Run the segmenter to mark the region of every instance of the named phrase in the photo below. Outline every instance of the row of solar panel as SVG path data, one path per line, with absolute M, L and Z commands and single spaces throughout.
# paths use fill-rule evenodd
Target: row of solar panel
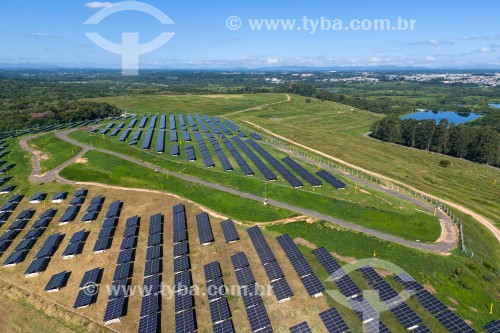
M 293 293 L 277 260 L 262 232 L 258 226 L 255 226 L 247 229 L 248 234 L 259 257 L 267 275 L 274 293 L 279 303 L 281 303 L 291 299 Z
M 117 259 L 116 266 L 105 312 L 103 320 L 105 324 L 120 322 L 126 308 L 128 300 L 130 280 L 133 273 L 133 268 L 132 263 L 134 262 L 135 254 L 135 245 L 138 234 L 140 223 L 140 219 L 138 216 L 134 216 L 127 219 L 121 245 L 119 254 Z
M 106 214 L 95 244 L 93 250 L 94 253 L 100 253 L 110 248 L 120 213 L 123 203 L 124 202 L 119 201 L 115 201 L 109 206 Z
M 239 286 L 240 292 L 245 308 L 248 320 L 252 331 L 255 332 L 272 332 L 272 329 L 268 314 L 262 302 L 262 299 L 257 287 L 253 273 L 248 263 L 248 260 L 244 252 L 239 252 L 231 256 L 232 263 Z
M 204 265 L 206 292 L 209 303 L 210 314 L 214 332 L 225 332 L 229 333 L 234 331 L 233 323 L 231 317 L 231 312 L 227 301 L 224 282 L 220 265 L 221 264 L 217 261 Z
M 213 233 L 211 228 L 209 215 L 205 212 L 199 213 L 201 214 L 196 215 L 196 220 L 199 239 L 201 245 L 207 245 L 213 242 L 214 238 Z
M 88 125 L 95 124 L 101 121 L 101 119 L 96 119 L 94 120 L 89 120 L 81 121 L 73 123 L 67 123 L 56 125 L 51 125 L 35 127 L 26 129 L 10 131 L 0 133 L 0 141 L 8 138 L 14 138 L 19 137 L 23 135 L 30 134 L 34 134 L 56 130 L 75 128 L 80 126 L 84 126 Z M 114 117 L 112 118 L 108 118 L 108 120 L 116 120 L 122 117 Z

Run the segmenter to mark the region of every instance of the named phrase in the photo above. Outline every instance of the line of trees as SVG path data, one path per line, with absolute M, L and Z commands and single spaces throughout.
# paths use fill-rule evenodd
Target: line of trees
M 444 154 L 494 166 L 500 166 L 500 136 L 498 132 L 491 127 L 487 126 L 476 127 L 472 126 L 449 124 L 447 120 L 443 119 L 437 124 L 432 120 L 422 120 L 408 119 L 402 120 L 397 116 L 388 116 L 373 124 L 371 136 L 382 141 L 404 145 L 410 147 Z

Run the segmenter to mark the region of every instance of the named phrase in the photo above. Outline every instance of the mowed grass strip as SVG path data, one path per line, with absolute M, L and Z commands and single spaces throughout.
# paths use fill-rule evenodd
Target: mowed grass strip
M 110 155 L 94 151 L 90 151 L 83 156 L 88 159 L 88 164 L 73 164 L 62 170 L 61 175 L 68 180 L 92 182 L 128 187 L 159 190 L 176 194 L 199 203 L 209 208 L 236 219 L 244 221 L 252 221 L 261 222 L 272 221 L 294 216 L 295 214 L 287 210 L 275 207 L 251 200 L 231 195 L 227 193 L 184 181 L 180 179 L 162 174 Z
M 79 153 L 81 148 L 59 139 L 55 135 L 55 133 L 49 133 L 33 138 L 28 143 L 34 148 L 42 152 L 40 159 L 40 163 L 41 173 L 46 172 L 55 168 Z

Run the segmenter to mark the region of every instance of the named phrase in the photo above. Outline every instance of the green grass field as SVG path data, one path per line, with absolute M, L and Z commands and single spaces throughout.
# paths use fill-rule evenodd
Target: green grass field
M 457 253 L 452 256 L 442 256 L 405 248 L 399 245 L 379 240 L 375 238 L 339 228 L 327 222 L 308 223 L 302 222 L 269 226 L 265 228 L 273 233 L 288 233 L 292 238 L 300 237 L 318 246 L 325 246 L 328 250 L 345 257 L 360 259 L 372 257 L 375 250 L 377 258 L 389 261 L 401 267 L 423 284 L 427 284 L 436 290 L 438 298 L 454 310 L 462 317 L 471 321 L 477 329 L 498 316 L 489 317 L 489 305 L 494 302 L 494 308 L 500 307 L 500 302 L 497 297 L 500 283 L 500 278 L 481 265 Z M 320 273 L 324 269 L 316 268 Z M 310 253 L 308 249 L 303 250 Z
M 97 98 L 91 100 L 107 102 L 118 106 L 127 112 L 139 114 L 151 114 L 175 112 L 194 113 L 216 115 L 228 113 L 246 109 L 270 103 L 282 101 L 286 101 L 287 97 L 283 94 L 253 94 L 241 95 L 236 94 L 232 95 L 142 95 Z
M 310 209 L 376 230 L 381 231 L 407 239 L 428 242 L 434 241 L 441 235 L 438 220 L 429 214 L 421 212 L 416 206 L 411 205 L 403 206 L 400 201 L 372 190 L 376 195 L 355 191 L 352 185 L 349 191 L 332 191 L 332 188 L 326 185 L 320 189 L 314 190 L 293 189 L 282 180 L 266 184 L 268 197 L 291 204 Z M 237 176 L 237 170 L 230 173 L 225 172 L 214 172 L 217 168 L 208 170 L 202 166 L 200 160 L 195 164 L 183 161 L 179 163 L 180 158 L 173 158 L 165 157 L 169 154 L 157 155 L 138 150 L 123 143 L 118 143 L 111 139 L 80 131 L 69 134 L 72 138 L 91 145 L 116 151 L 165 168 L 169 170 L 180 172 L 238 189 L 247 192 L 264 196 L 264 178 Z M 332 198 L 332 193 L 339 193 L 336 198 Z M 401 226 L 404 220 L 404 227 Z
M 81 148 L 61 140 L 57 139 L 54 133 L 49 133 L 33 138 L 28 143 L 34 148 L 43 152 L 40 161 L 41 172 L 43 173 L 53 169 L 71 158 L 80 152 Z
M 494 185 L 495 179 L 500 181 L 500 170 L 492 167 L 454 158 L 399 146 L 364 137 L 361 134 L 368 132 L 372 123 L 382 116 L 358 109 L 352 111 L 349 106 L 335 103 L 315 100 L 308 104 L 303 97 L 294 96 L 290 102 L 266 107 L 262 109 L 238 114 L 233 117 L 240 120 L 248 120 L 276 133 L 364 168 L 385 175 L 413 186 L 419 189 L 463 205 L 486 216 L 498 224 L 500 220 L 500 192 L 499 185 Z M 439 160 L 448 159 L 452 165 L 448 168 L 439 167 Z

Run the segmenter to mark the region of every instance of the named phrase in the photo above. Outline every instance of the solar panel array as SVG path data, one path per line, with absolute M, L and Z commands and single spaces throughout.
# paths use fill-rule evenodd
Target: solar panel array
M 231 256 L 232 263 L 239 286 L 241 296 L 243 300 L 247 315 L 247 317 L 253 332 L 264 332 L 265 329 L 272 331 L 272 329 L 268 314 L 264 306 L 256 284 L 250 267 L 248 264 L 248 260 L 244 252 L 239 252 Z M 247 264 L 242 267 L 242 262 Z
M 300 278 L 302 283 L 310 296 L 314 296 L 314 297 L 322 295 L 322 294 L 325 289 L 321 282 L 314 273 L 311 267 L 297 246 L 288 234 L 284 234 L 277 237 L 277 239 L 280 245 L 289 259 L 292 265 Z
M 175 329 L 176 333 L 186 333 L 196 331 L 196 315 L 194 307 L 194 301 L 192 291 L 192 282 L 190 268 L 187 233 L 187 220 L 185 208 L 184 204 L 179 204 L 173 207 L 173 213 L 172 217 L 174 256 L 174 260 L 173 264 L 174 268 L 175 316 Z
M 119 138 L 119 142 L 123 142 L 126 141 L 132 130 L 131 129 L 127 129 L 123 132 L 122 132 L 121 136 Z
M 89 306 L 94 303 L 97 297 L 99 289 L 98 284 L 102 275 L 103 269 L 99 268 L 94 269 L 86 272 L 82 278 L 77 296 L 73 307 L 76 309 L 80 308 L 84 308 Z
M 135 118 L 132 118 L 130 122 L 127 127 L 127 128 L 131 129 L 132 128 L 136 125 L 137 121 L 138 121 L 137 118 L 133 117 Z
M 232 139 L 256 166 L 266 179 L 270 181 L 276 180 L 276 176 L 258 156 L 248 147 L 246 143 L 242 141 L 239 137 L 232 137 Z
M 346 185 L 346 184 L 325 170 L 321 170 L 315 173 L 331 185 L 337 189 L 345 189 Z
M 228 127 L 234 132 L 240 132 L 239 128 L 232 122 L 231 121 L 226 119 L 225 122 Z
M 86 210 L 84 215 L 81 220 L 82 222 L 87 223 L 96 220 L 100 212 L 105 199 L 101 196 L 96 196 L 98 197 L 93 198 L 90 203 Z
M 44 201 L 48 194 L 40 192 L 35 194 L 30 198 L 29 202 L 32 203 L 39 203 L 43 201 Z
M 221 226 L 224 236 L 226 242 L 229 243 L 234 242 L 240 239 L 237 231 L 233 221 L 230 219 L 222 221 L 221 222 Z
M 146 132 L 146 134 L 142 142 L 141 146 L 141 150 L 148 150 L 150 149 L 154 133 L 154 128 L 149 128 Z
M 82 205 L 88 193 L 88 190 L 83 188 L 76 191 L 72 199 L 69 204 L 71 206 L 78 205 Z
M 307 170 L 298 163 L 291 158 L 289 157 L 285 157 L 281 159 L 283 160 L 282 161 L 303 178 L 312 185 L 312 186 L 317 187 L 321 186 L 322 184 L 321 180 L 320 180 Z
M 79 231 L 74 233 L 69 241 L 67 246 L 62 255 L 64 260 L 65 259 L 73 259 L 74 257 L 82 252 L 84 245 L 89 233 L 85 230 L 81 230 Z
M 195 114 L 195 118 L 203 133 L 207 133 L 211 132 L 209 130 L 204 123 L 199 114 Z
M 56 211 L 52 209 L 48 209 L 40 215 L 37 220 L 23 238 L 23 240 L 18 244 L 9 258 L 5 261 L 4 265 L 15 265 L 23 261 L 38 240 L 42 235 L 54 216 Z M 38 275 L 38 273 L 45 270 L 49 261 L 48 259 L 34 259 L 25 272 L 25 276 L 31 276 Z M 26 223 L 32 215 L 32 212 L 22 214 L 21 218 L 25 218 Z M 21 231 L 21 229 L 7 229 L 12 230 Z
M 184 117 L 182 114 L 180 114 L 176 117 L 178 117 L 179 125 L 180 130 L 183 131 L 187 131 L 187 129 Z
M 180 154 L 179 146 L 176 144 L 174 144 L 170 146 L 170 155 L 173 156 L 179 156 Z M 194 156 L 193 156 L 194 158 L 196 157 Z
M 231 164 L 222 148 L 216 138 L 212 137 L 209 140 L 216 154 L 216 155 L 221 163 L 222 167 L 225 171 L 229 171 L 233 170 L 233 166 Z
M 263 235 L 258 225 L 247 229 L 247 232 L 253 244 L 267 275 L 274 293 L 279 303 L 282 303 L 292 298 L 293 293 L 277 260 L 267 241 Z
M 190 144 L 189 144 L 185 146 L 186 154 L 186 159 L 189 161 L 195 161 L 196 159 L 196 155 L 194 149 L 194 147 Z
M 205 285 L 206 285 L 212 324 L 215 325 L 225 322 L 230 322 L 224 325 L 232 330 L 233 326 L 232 322 L 230 309 L 226 297 L 225 288 L 222 276 L 222 273 L 219 262 L 215 261 L 204 266 L 205 276 Z
M 156 125 L 157 119 L 157 115 L 156 115 L 152 117 L 149 125 L 148 129 L 154 129 Z
M 166 128 L 166 115 L 161 115 L 160 118 L 160 122 L 159 127 L 161 130 L 165 130 Z
M 93 250 L 94 253 L 100 253 L 110 248 L 120 213 L 122 208 L 123 202 L 119 201 L 114 201 L 108 208 L 103 225 L 102 225 L 95 244 Z
M 475 332 L 475 330 L 468 325 L 465 321 L 448 309 L 448 307 L 428 291 L 423 288 L 417 281 L 407 273 L 403 273 L 394 277 L 395 281 L 404 286 L 409 293 L 414 294 L 418 302 L 446 328 L 450 332 Z
M 185 142 L 189 142 L 191 141 L 191 137 L 189 133 L 190 132 L 184 131 L 181 132 L 182 136 L 182 140 Z
M 261 136 L 258 134 L 253 132 L 249 135 L 254 139 L 257 140 L 261 140 Z
M 107 305 L 104 315 L 104 323 L 108 324 L 120 321 L 128 302 L 130 280 L 133 274 L 133 270 L 131 265 L 135 257 L 135 249 L 133 244 L 132 247 L 127 246 L 129 242 L 136 243 L 140 224 L 140 219 L 138 216 L 134 216 L 127 219 L 114 274 Z
M 188 121 L 189 125 L 194 132 L 197 132 L 198 130 L 197 126 L 192 117 L 189 113 L 186 117 Z
M 64 271 L 61 272 L 53 275 L 48 282 L 44 289 L 44 291 L 48 292 L 52 292 L 59 291 L 66 283 L 70 275 L 70 272 Z
M 58 192 L 52 197 L 51 202 L 54 203 L 59 203 L 63 201 L 67 198 L 68 193 L 66 192 Z
M 224 133 L 228 135 L 232 135 L 233 134 L 225 124 L 221 122 L 220 121 L 216 116 L 212 116 L 213 121 L 215 122 Z
M 289 328 L 290 332 L 291 333 L 312 333 L 312 332 L 307 322 L 305 321 L 303 322 L 302 322 Z
M 141 130 L 136 130 L 133 134 L 131 139 L 129 143 L 129 145 L 136 145 L 141 136 L 142 132 Z
M 488 333 L 499 333 L 500 331 L 500 320 L 496 320 L 496 321 L 491 322 L 484 326 L 484 328 L 487 332 Z
M 140 122 L 138 128 L 141 129 L 145 128 L 148 118 L 149 117 L 143 117 Z
M 156 152 L 159 153 L 163 153 L 165 150 L 165 131 L 164 129 L 160 129 L 158 132 L 156 144 Z
M 170 141 L 171 143 L 178 142 L 178 135 L 176 130 L 170 130 Z
M 214 238 L 213 233 L 211 228 L 209 215 L 205 212 L 199 213 L 201 214 L 196 215 L 196 220 L 199 239 L 201 245 L 207 245 L 214 241 Z
M 327 310 L 320 313 L 319 316 L 326 328 L 329 333 L 343 333 L 349 331 L 349 327 L 336 308 L 331 308 Z
M 20 201 L 22 200 L 23 196 L 17 195 L 15 195 L 8 199 L 8 201 L 1 207 L 0 208 L 0 227 L 6 222 L 17 207 Z M 0 241 L 0 249 L 2 248 L 1 243 Z
M 19 213 L 15 219 L 9 226 L 5 232 L 0 237 L 0 256 L 6 251 L 18 234 L 22 231 L 36 211 L 29 209 L 23 211 Z M 31 238 L 27 239 L 26 238 L 15 248 L 13 253 L 6 259 L 3 265 L 6 266 L 16 265 L 18 263 L 23 261 L 28 251 L 32 248 L 35 240 Z
M 247 143 L 253 148 L 269 163 L 295 188 L 303 187 L 303 183 L 291 172 L 284 166 L 266 150 L 252 139 L 247 139 Z
M 178 129 L 176 127 L 175 115 L 171 114 L 169 118 L 170 130 L 174 130 Z
M 236 161 L 243 173 L 247 176 L 253 175 L 254 173 L 252 169 L 240 153 L 228 139 L 223 139 L 223 142 L 226 148 L 230 153 L 232 156 Z
M 163 215 L 159 214 L 154 214 L 150 219 L 148 234 L 148 238 L 147 253 L 143 277 L 143 291 L 140 313 L 138 333 L 157 332 L 159 327 L 158 322 L 161 310 L 160 303 L 161 305 L 161 275 L 163 255 L 162 254 L 163 220 Z M 153 242 L 152 240 L 160 238 L 160 242 Z
M 205 165 L 206 168 L 214 167 L 215 165 L 212 158 L 207 146 L 203 137 L 199 132 L 195 133 L 195 138 L 196 140 Z

